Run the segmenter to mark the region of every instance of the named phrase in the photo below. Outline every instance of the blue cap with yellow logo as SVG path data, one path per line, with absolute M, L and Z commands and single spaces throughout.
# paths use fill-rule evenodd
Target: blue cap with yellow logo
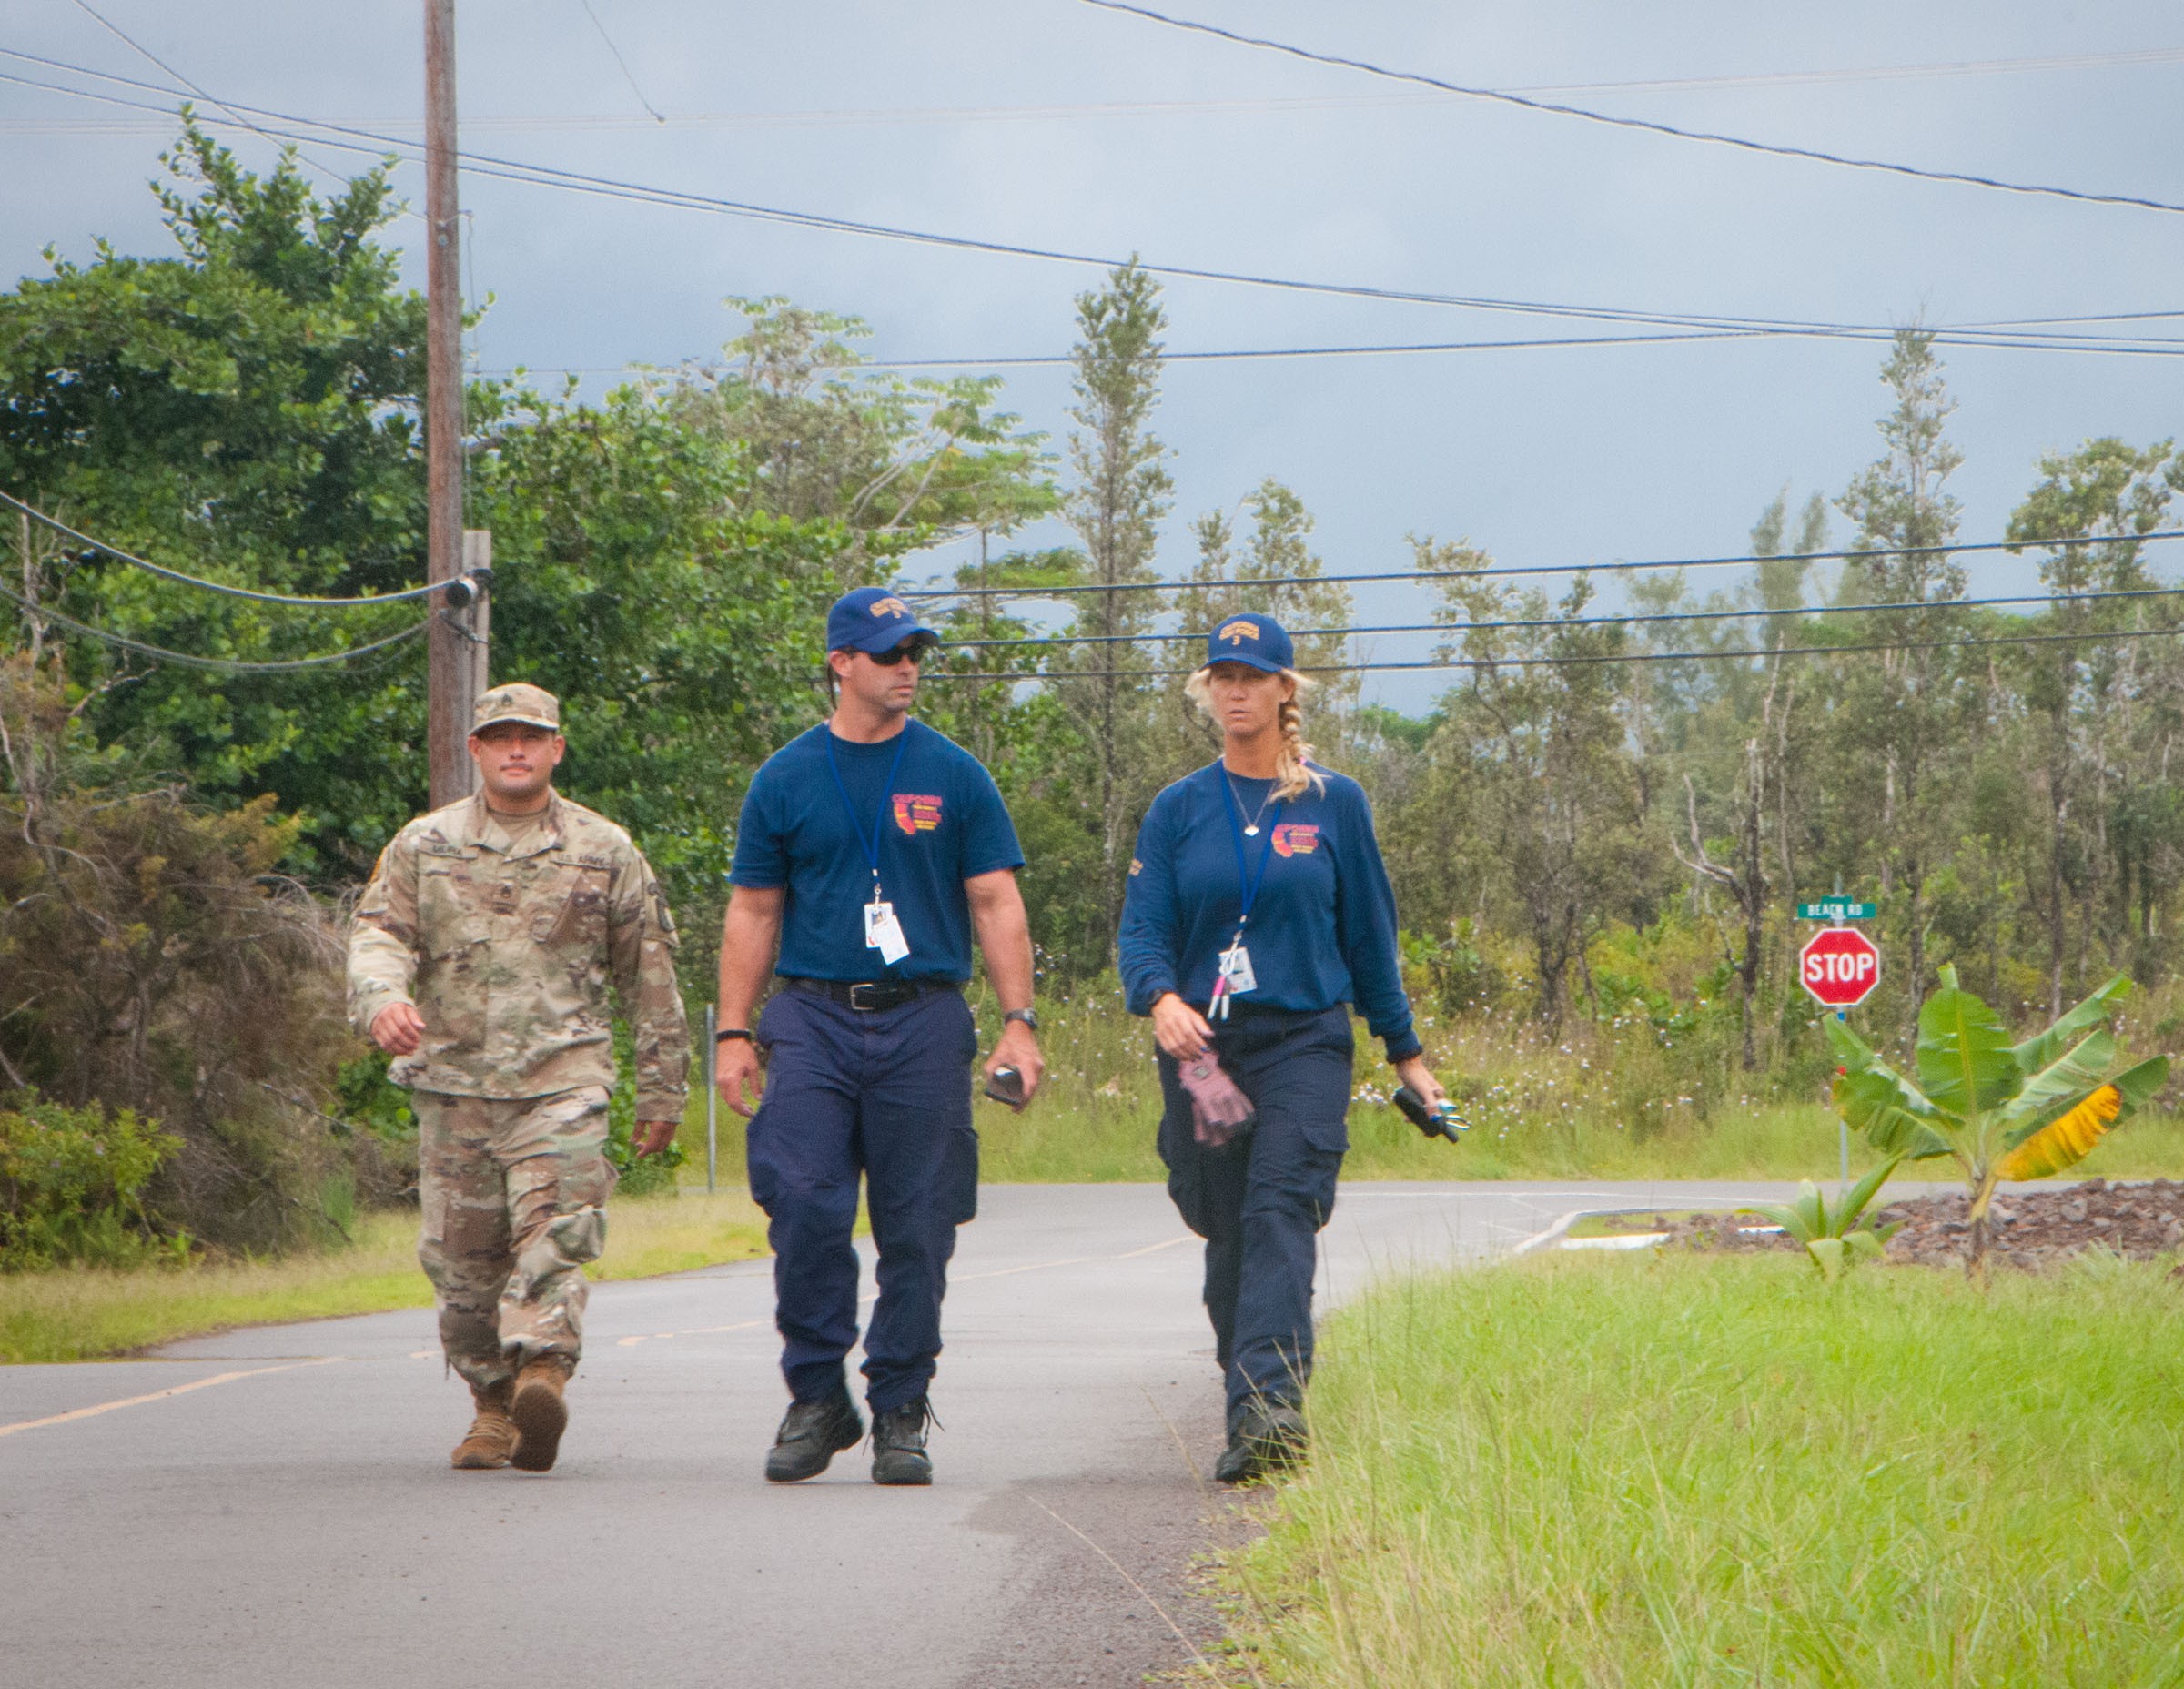
M 839 598 L 829 612 L 826 633 L 827 650 L 855 650 L 875 654 L 893 649 L 907 638 L 919 637 L 924 643 L 939 643 L 940 632 L 921 622 L 900 597 L 887 588 L 875 586 L 854 589 Z
M 1245 612 L 1226 619 L 1208 633 L 1207 665 L 1226 662 L 1240 662 L 1266 672 L 1276 673 L 1294 666 L 1294 647 L 1286 631 L 1269 616 Z

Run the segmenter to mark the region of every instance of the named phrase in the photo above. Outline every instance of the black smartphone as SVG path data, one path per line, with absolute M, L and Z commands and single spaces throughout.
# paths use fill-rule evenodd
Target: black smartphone
M 1445 1100 L 1438 1105 L 1429 1105 L 1419 1092 L 1407 1084 L 1397 1088 L 1391 1099 L 1400 1111 L 1428 1137 L 1441 1136 L 1453 1141 L 1470 1128 L 1459 1114 L 1453 1103 Z
M 1006 1104 L 1014 1109 L 1021 1110 L 1026 1103 L 1021 1072 L 1013 1067 L 1004 1067 L 993 1070 L 984 1087 L 984 1095 L 990 1099 Z

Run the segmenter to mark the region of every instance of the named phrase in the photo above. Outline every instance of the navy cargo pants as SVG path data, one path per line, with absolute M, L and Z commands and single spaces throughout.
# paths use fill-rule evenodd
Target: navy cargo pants
M 885 1011 L 861 1011 L 816 995 L 784 988 L 765 1006 L 755 1030 L 768 1064 L 764 1093 L 746 1136 L 752 1196 L 769 1216 L 784 1377 L 796 1401 L 822 1401 L 844 1386 L 844 1360 L 857 1339 L 858 1259 L 852 1243 L 862 1174 L 877 1255 L 877 1298 L 865 1335 L 864 1370 L 871 1408 L 881 1412 L 924 1397 L 941 1349 L 940 1310 L 957 1225 L 975 1217 L 978 1146 L 972 1120 L 970 1066 L 977 1049 L 972 1012 L 958 991 L 939 990 Z
M 1252 1010 L 1238 1004 L 1228 1022 L 1216 1022 L 1214 1044 L 1223 1067 L 1251 1100 L 1259 1118 L 1249 1134 L 1217 1149 L 1196 1143 L 1191 1105 L 1170 1057 L 1158 1057 L 1166 1105 L 1158 1137 L 1172 1197 L 1186 1225 L 1206 1239 L 1204 1299 L 1216 1334 L 1217 1360 L 1226 1377 L 1229 1427 L 1253 1398 L 1290 1405 L 1299 1402 L 1313 1360 L 1312 1300 L 1318 1235 L 1331 1214 L 1347 1136 L 1354 1047 L 1348 1009 L 1340 1005 L 1322 1011 Z

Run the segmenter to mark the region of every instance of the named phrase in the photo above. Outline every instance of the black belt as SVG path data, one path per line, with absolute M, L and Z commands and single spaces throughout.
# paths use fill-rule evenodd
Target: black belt
M 846 982 L 800 976 L 782 976 L 787 988 L 811 995 L 824 996 L 857 1011 L 880 1012 L 896 1008 L 927 995 L 944 991 L 961 992 L 961 982 L 935 978 L 905 978 L 868 982 Z

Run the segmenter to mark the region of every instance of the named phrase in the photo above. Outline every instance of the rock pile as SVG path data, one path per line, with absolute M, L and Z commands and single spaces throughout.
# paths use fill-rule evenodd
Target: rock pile
M 1999 1191 L 1990 1207 L 1990 1262 L 2039 1271 L 2091 1248 L 2100 1248 L 2130 1259 L 2145 1259 L 2184 1251 L 2184 1180 L 2115 1182 L 2096 1178 L 2078 1183 L 2020 1187 Z M 1969 1258 L 1968 1198 L 1959 1188 L 1892 1201 L 1874 1217 L 1879 1226 L 1902 1222 L 1886 1250 L 1889 1262 L 1961 1268 Z M 1795 1250 L 1801 1246 L 1778 1231 L 1747 1229 L 1765 1223 L 1749 1211 L 1672 1217 L 1661 1214 L 1616 1216 L 1608 1228 L 1611 1231 L 1666 1233 L 1663 1247 L 1731 1253 Z
M 2184 1180 L 2116 1182 L 2097 1178 L 2075 1184 L 2020 1188 L 1998 1192 L 1990 1208 L 1990 1259 L 2035 1272 L 2095 1246 L 2131 1259 L 2147 1259 L 2184 1249 Z M 1936 1265 L 1961 1265 L 1969 1256 L 1968 1199 L 1960 1190 L 1890 1203 L 1877 1217 L 1879 1223 L 1904 1222 L 1888 1247 L 1889 1259 Z

